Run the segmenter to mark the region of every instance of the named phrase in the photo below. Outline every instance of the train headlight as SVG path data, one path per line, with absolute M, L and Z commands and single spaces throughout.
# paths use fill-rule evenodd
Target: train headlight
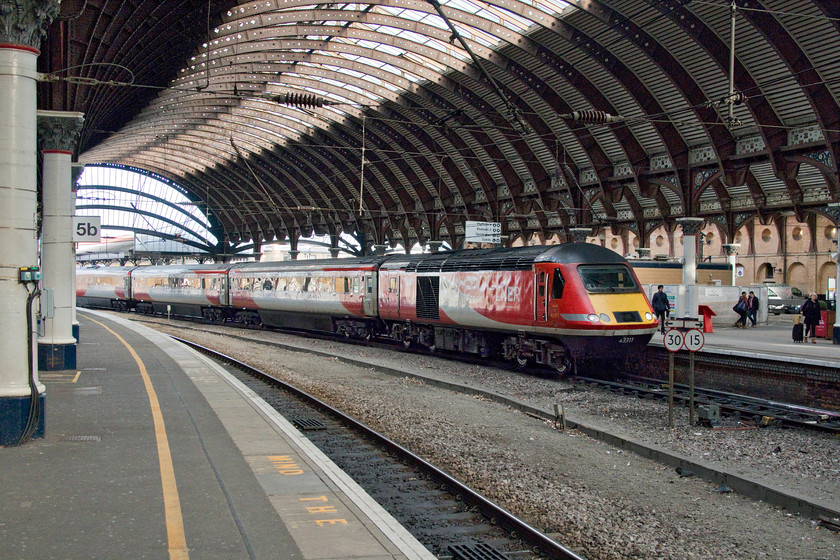
M 610 317 L 605 313 L 601 313 L 600 316 L 601 321 L 608 323 L 610 322 Z
M 653 319 L 653 315 L 649 312 L 646 312 L 645 315 L 645 319 L 649 321 Z
M 595 323 L 599 322 L 600 320 L 599 316 L 593 313 L 594 314 L 591 314 L 587 315 L 587 318 L 590 322 Z

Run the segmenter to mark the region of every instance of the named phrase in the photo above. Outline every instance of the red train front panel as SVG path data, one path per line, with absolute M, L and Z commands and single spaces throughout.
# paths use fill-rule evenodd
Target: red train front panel
M 395 271 L 383 271 L 380 283 L 380 312 L 383 319 L 451 325 L 495 331 L 513 330 L 558 335 L 591 336 L 638 334 L 654 329 L 655 323 L 647 299 L 632 279 L 632 271 L 624 265 L 601 265 L 592 272 L 611 278 L 621 274 L 628 275 L 621 287 L 603 287 L 604 292 L 589 292 L 579 276 L 577 264 L 537 263 L 533 270 L 517 271 L 450 272 L 435 274 L 420 274 Z

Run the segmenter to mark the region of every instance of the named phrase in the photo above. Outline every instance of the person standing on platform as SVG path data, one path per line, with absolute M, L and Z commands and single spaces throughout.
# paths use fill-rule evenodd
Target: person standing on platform
M 821 310 L 818 302 L 816 293 L 811 293 L 809 297 L 801 307 L 799 312 L 804 316 L 805 332 L 805 336 L 804 340 L 807 344 L 809 335 L 811 338 L 811 342 L 816 344 L 816 326 L 820 323 L 821 317 Z
M 739 315 L 739 319 L 736 322 L 734 326 L 738 328 L 746 328 L 746 322 L 748 306 L 747 296 L 746 292 L 742 292 L 738 300 L 733 309 Z
M 659 285 L 656 292 L 653 296 L 651 302 L 652 307 L 660 324 L 661 333 L 665 334 L 665 320 L 669 313 L 669 304 L 667 296 L 663 291 L 664 287 L 663 285 Z
M 750 291 L 747 302 L 747 317 L 750 321 L 753 327 L 757 327 L 757 314 L 759 307 L 759 299 L 755 295 L 753 291 Z

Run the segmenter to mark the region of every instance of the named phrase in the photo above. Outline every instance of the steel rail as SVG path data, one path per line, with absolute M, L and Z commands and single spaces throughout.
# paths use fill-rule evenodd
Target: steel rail
M 309 403 L 325 411 L 342 423 L 357 431 L 410 463 L 417 465 L 467 503 L 478 508 L 484 515 L 532 546 L 552 560 L 585 560 L 585 559 L 506 510 L 399 444 L 312 395 L 280 379 L 227 355 L 179 337 L 170 336 L 175 340 L 217 360 L 227 363 L 251 375 L 276 385 Z

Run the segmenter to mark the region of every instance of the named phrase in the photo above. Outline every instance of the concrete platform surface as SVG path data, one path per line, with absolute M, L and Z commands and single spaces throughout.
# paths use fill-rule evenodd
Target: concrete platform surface
M 78 347 L 78 369 L 42 374 L 46 387 L 46 436 L 17 447 L 0 447 L 0 556 L 4 559 L 160 558 L 318 560 L 431 560 L 435 557 L 291 425 L 263 401 L 214 362 L 156 332 L 128 320 L 86 310 L 79 317 L 85 337 Z

